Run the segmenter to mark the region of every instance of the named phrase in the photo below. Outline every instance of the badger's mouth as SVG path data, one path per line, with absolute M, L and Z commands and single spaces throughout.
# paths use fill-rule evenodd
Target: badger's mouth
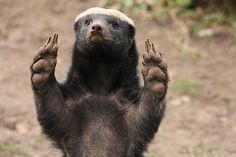
M 88 39 L 90 41 L 88 42 L 97 43 L 101 43 L 105 42 L 105 38 L 103 34 L 100 32 L 91 32 Z

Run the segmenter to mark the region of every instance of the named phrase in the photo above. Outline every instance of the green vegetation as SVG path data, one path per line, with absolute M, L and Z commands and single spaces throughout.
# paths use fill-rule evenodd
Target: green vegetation
M 225 0 L 227 1 L 219 0 L 103 0 L 104 6 L 111 7 L 121 10 L 126 13 L 146 19 L 150 19 L 163 22 L 169 22 L 171 21 L 176 28 L 175 31 L 178 35 L 176 35 L 179 37 L 175 42 L 176 47 L 182 52 L 192 52 L 190 53 L 199 56 L 199 50 L 190 45 L 190 36 L 201 37 L 206 37 L 211 36 L 218 33 L 219 34 L 227 32 L 234 37 L 236 37 L 236 32 L 234 27 L 236 27 L 236 16 L 235 12 L 236 6 L 236 0 Z M 230 28 L 226 30 L 224 27 Z
M 146 157 L 155 157 L 155 155 L 151 153 L 149 153 L 144 156 Z
M 174 80 L 171 85 L 171 89 L 176 93 L 180 95 L 187 95 L 193 97 L 197 96 L 199 93 L 199 88 L 197 84 L 196 85 L 195 81 L 189 78 L 186 78 L 182 79 Z
M 12 144 L 4 143 L 0 143 L 0 156 L 12 156 L 17 155 L 26 157 L 30 157 L 31 156 L 26 149 L 16 146 Z
M 184 147 L 181 149 L 181 153 L 186 154 L 187 154 L 192 157 L 225 157 L 224 153 L 221 150 L 217 149 L 219 150 L 210 149 L 205 146 L 201 145 L 198 145 L 194 146 L 188 146 Z
M 188 18 L 200 22 L 206 26 L 212 26 L 215 24 L 232 24 L 236 19 L 235 14 L 236 4 L 236 0 L 229 0 L 225 1 L 219 0 L 166 0 L 104 0 L 104 6 L 112 6 L 119 9 L 132 14 L 135 16 L 139 15 L 143 13 L 149 14 L 151 17 L 157 20 L 162 19 L 161 16 L 165 15 L 168 16 L 174 11 L 177 15 L 177 17 L 185 19 Z

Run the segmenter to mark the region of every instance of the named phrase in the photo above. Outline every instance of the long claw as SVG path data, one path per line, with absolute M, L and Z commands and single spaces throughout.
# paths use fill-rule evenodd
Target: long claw
M 150 39 L 147 39 L 147 42 L 149 46 L 150 44 Z
M 150 38 L 149 40 L 148 38 L 148 43 L 150 49 L 151 47 Z
M 153 42 L 152 44 L 152 49 L 155 54 L 156 52 Z
M 146 65 L 143 61 L 142 64 L 143 66 L 147 66 Z
M 57 44 L 58 34 L 56 32 L 53 37 L 53 42 L 52 40 L 53 44 Z
M 148 41 L 149 40 L 145 41 L 145 48 L 147 53 L 149 53 L 149 48 Z
M 57 33 L 56 43 L 57 45 L 58 39 L 59 33 L 58 35 Z
M 49 43 L 51 40 L 51 35 L 46 42 L 46 44 L 50 44 Z

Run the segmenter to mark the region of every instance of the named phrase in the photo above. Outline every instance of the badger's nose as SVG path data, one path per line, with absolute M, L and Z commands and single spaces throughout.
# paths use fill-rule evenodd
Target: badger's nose
M 103 28 L 102 27 L 100 24 L 96 24 L 92 25 L 92 31 L 99 32 L 101 32 Z

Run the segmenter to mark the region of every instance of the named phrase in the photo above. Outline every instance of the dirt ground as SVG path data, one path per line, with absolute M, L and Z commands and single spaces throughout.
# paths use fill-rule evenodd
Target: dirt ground
M 137 26 L 137 42 L 140 54 L 144 51 L 144 42 L 146 38 L 150 38 L 157 46 L 162 53 L 168 63 L 171 82 L 167 98 L 168 104 L 166 115 L 158 133 L 150 145 L 146 157 L 236 157 L 236 49 L 236 42 L 231 33 L 223 32 L 207 38 L 201 38 L 191 39 L 191 46 L 198 49 L 202 57 L 185 53 L 181 53 L 174 43 L 178 36 L 174 26 L 170 24 L 161 24 L 156 22 L 139 19 L 134 19 Z M 71 52 L 74 39 L 73 30 L 73 22 L 76 15 L 87 8 L 98 5 L 100 1 L 73 0 L 69 1 L 65 0 L 33 0 L 29 1 L 17 0 L 0 1 L 0 157 L 45 157 L 60 156 L 57 150 L 53 148 L 48 140 L 42 135 L 38 124 L 36 120 L 36 115 L 30 83 L 30 74 L 29 69 L 32 59 L 40 45 L 51 35 L 55 32 L 59 32 L 59 56 L 56 71 L 56 76 L 59 81 L 64 81 L 70 62 Z M 187 87 L 198 91 L 196 95 L 192 96 L 185 92 L 181 94 L 172 89 L 177 83 L 187 79 L 197 84 Z M 179 85 L 179 91 L 186 87 Z

